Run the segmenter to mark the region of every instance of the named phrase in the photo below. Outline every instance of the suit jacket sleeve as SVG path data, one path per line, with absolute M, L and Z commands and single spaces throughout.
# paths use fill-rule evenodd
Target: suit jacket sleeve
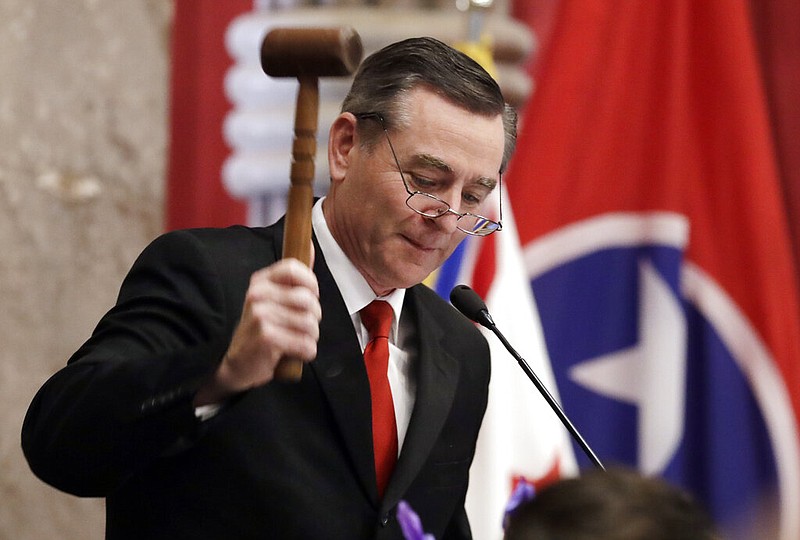
M 70 359 L 67 366 L 55 374 L 37 393 L 27 413 L 22 432 L 23 449 L 32 469 L 41 479 L 62 490 L 81 496 L 105 496 L 128 477 L 158 457 L 191 443 L 198 430 L 191 400 L 202 379 L 214 369 L 226 350 L 241 309 L 241 302 L 223 293 L 218 260 L 211 259 L 205 244 L 224 241 L 212 232 L 180 231 L 157 238 L 138 258 L 123 283 L 116 304 L 101 320 L 90 338 Z M 244 291 L 250 272 L 242 271 L 242 283 L 232 285 Z

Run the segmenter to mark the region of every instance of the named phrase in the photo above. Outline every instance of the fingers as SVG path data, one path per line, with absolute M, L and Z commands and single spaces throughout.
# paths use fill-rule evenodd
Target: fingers
M 294 286 L 307 288 L 313 291 L 318 298 L 319 292 L 316 277 L 311 269 L 297 259 L 290 258 L 283 259 L 269 266 L 256 271 L 251 277 L 250 286 L 269 282 L 279 285 L 290 287 Z
M 317 281 L 312 271 L 297 260 L 287 259 L 254 274 L 246 296 L 246 307 L 258 322 L 260 338 L 263 346 L 277 350 L 284 354 L 308 361 L 312 360 L 316 355 L 316 344 L 319 338 L 319 322 L 322 316 Z
M 267 383 L 273 379 L 276 366 L 282 357 L 292 357 L 308 362 L 316 357 L 319 334 L 319 323 L 322 317 L 317 280 L 311 269 L 295 259 L 284 259 L 253 274 L 246 294 L 241 319 L 235 331 L 226 355 L 218 369 L 218 378 L 229 389 L 238 391 Z
M 251 315 L 256 325 L 254 338 L 258 348 L 269 349 L 277 353 L 296 357 L 307 361 L 312 360 L 316 355 L 316 346 L 319 336 L 319 323 L 321 315 L 318 302 L 315 297 L 313 302 L 304 294 L 289 293 L 285 298 L 283 303 L 265 302 L 259 301 L 253 302 L 250 308 Z
M 310 316 L 316 324 L 321 318 L 321 308 L 319 302 L 319 291 L 316 277 L 310 269 L 295 259 L 286 259 L 253 274 L 246 296 L 246 304 L 249 303 L 265 321 L 285 322 L 290 328 L 307 325 Z

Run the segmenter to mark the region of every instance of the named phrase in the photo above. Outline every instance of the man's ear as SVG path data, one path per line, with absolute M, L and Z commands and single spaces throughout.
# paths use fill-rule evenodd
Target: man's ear
M 352 157 L 352 152 L 357 143 L 356 128 L 357 119 L 350 113 L 341 113 L 332 124 L 329 132 L 328 149 L 328 155 L 329 169 L 332 182 L 339 182 L 344 179 L 351 163 Z

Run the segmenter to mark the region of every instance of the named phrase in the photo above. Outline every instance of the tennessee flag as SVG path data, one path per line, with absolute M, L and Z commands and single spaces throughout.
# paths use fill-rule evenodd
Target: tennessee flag
M 511 203 L 517 214 L 526 272 L 535 296 L 560 396 L 567 412 L 602 461 L 632 465 L 689 489 L 706 505 L 729 539 L 800 539 L 800 453 L 797 434 L 800 411 L 800 303 L 766 106 L 746 0 L 562 0 L 559 16 L 537 76 L 537 90 L 524 115 L 518 149 L 507 178 Z M 589 463 L 577 452 L 582 467 Z

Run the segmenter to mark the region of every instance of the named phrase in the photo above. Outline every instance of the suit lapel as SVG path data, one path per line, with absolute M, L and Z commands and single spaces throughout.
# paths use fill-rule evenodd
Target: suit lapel
M 457 386 L 460 367 L 458 361 L 445 352 L 441 344 L 446 335 L 438 320 L 430 313 L 417 290 L 422 284 L 407 290 L 404 311 L 409 309 L 417 327 L 419 354 L 417 361 L 417 395 L 406 437 L 394 472 L 382 502 L 378 499 L 372 445 L 370 390 L 362 353 L 346 307 L 315 238 L 315 253 L 314 271 L 318 279 L 323 316 L 320 325 L 320 338 L 317 358 L 305 368 L 317 379 L 327 399 L 360 483 L 367 496 L 377 508 L 379 504 L 384 511 L 395 506 L 420 471 L 428 457 L 449 414 Z M 279 259 L 282 249 L 282 231 L 275 245 Z M 283 230 L 283 222 L 277 226 Z
M 316 250 L 314 270 L 319 281 L 321 306 L 323 315 L 320 325 L 320 336 L 317 359 L 306 367 L 314 373 L 327 399 L 358 478 L 365 492 L 377 507 L 378 500 L 372 447 L 371 408 L 369 384 L 360 347 L 347 309 L 319 248 L 315 246 Z
M 417 360 L 417 396 L 405 440 L 393 475 L 388 486 L 385 498 L 382 505 L 384 509 L 392 508 L 406 491 L 426 461 L 449 414 L 457 386 L 460 367 L 456 359 L 449 355 L 440 344 L 446 336 L 438 321 L 429 313 L 417 292 L 419 286 L 407 290 L 404 311 L 409 308 L 416 317 L 419 347 L 419 356 Z

